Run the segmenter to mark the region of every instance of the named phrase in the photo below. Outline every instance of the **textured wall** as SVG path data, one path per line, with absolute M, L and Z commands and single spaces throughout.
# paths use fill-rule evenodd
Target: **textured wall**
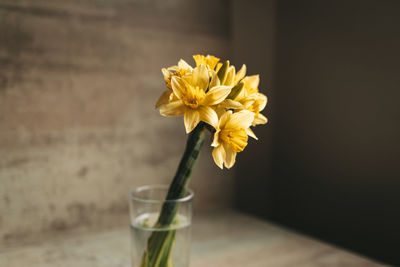
M 181 56 L 189 61 L 193 53 L 212 53 L 223 58 L 227 57 L 229 47 L 228 8 L 227 1 L 186 1 L 182 0 L 156 1 L 95 0 L 91 1 L 14 1 L 0 0 L 0 247 L 15 242 L 29 241 L 40 236 L 45 237 L 61 230 L 103 227 L 127 223 L 127 191 L 142 184 L 169 183 L 183 150 L 185 137 L 182 119 L 163 118 L 152 108 L 163 88 L 163 81 L 160 71 L 161 67 L 175 64 Z M 196 191 L 196 210 L 230 206 L 233 183 L 230 172 L 220 172 L 212 162 L 209 148 L 205 148 L 191 185 Z

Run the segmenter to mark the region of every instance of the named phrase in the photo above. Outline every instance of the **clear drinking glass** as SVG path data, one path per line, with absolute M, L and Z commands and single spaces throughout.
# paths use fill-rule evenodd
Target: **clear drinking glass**
M 188 189 L 184 197 L 172 200 L 166 200 L 166 196 L 168 191 L 169 186 L 163 185 L 152 185 L 139 187 L 129 193 L 130 212 L 131 244 L 131 253 L 132 267 L 151 267 L 155 266 L 160 267 L 188 267 L 190 259 L 191 225 L 192 213 L 193 190 Z M 148 247 L 148 240 L 153 235 L 161 236 L 165 234 L 172 238 L 172 242 L 168 242 L 168 251 L 162 256 L 161 265 L 159 262 L 150 264 L 145 262 L 144 257 Z M 163 205 L 171 205 L 175 207 L 176 214 L 171 224 L 167 226 L 156 226 L 159 215 Z M 159 242 L 161 247 L 163 246 L 162 242 Z M 167 253 L 167 261 L 165 258 Z

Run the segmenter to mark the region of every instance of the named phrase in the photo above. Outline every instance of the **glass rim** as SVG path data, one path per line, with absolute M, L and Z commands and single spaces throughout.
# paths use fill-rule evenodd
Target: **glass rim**
M 186 196 L 180 198 L 167 200 L 168 199 L 150 199 L 138 196 L 137 194 L 144 191 L 154 189 L 165 189 L 167 192 L 169 188 L 169 185 L 161 184 L 156 184 L 152 185 L 146 185 L 137 187 L 129 192 L 129 199 L 137 201 L 147 203 L 165 203 L 187 202 L 193 199 L 194 195 L 193 189 L 187 188 L 186 192 Z

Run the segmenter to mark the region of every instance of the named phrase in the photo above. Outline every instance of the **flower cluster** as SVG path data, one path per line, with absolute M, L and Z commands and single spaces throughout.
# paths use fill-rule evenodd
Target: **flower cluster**
M 191 66 L 181 59 L 176 66 L 161 69 L 167 89 L 157 101 L 156 108 L 160 108 L 160 114 L 164 116 L 183 116 L 186 133 L 190 132 L 202 121 L 211 126 L 214 132 L 212 145 L 214 148 L 212 153 L 215 163 L 222 169 L 224 164 L 226 168 L 230 168 L 234 165 L 237 152 L 243 151 L 247 144 L 248 136 L 258 139 L 250 127 L 267 123 L 267 118 L 260 113 L 265 107 L 267 102 L 267 97 L 258 91 L 259 75 L 246 76 L 246 66 L 244 65 L 236 72 L 235 67 L 227 61 L 223 64 L 219 62 L 219 58 L 213 56 L 193 55 L 197 67 Z

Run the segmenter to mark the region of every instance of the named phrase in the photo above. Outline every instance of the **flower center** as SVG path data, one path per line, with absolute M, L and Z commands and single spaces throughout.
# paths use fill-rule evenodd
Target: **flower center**
M 220 137 L 223 141 L 231 146 L 234 151 L 235 152 L 239 152 L 243 151 L 247 144 L 248 137 L 246 131 L 243 129 L 225 129 L 220 132 Z
M 187 93 L 183 99 L 184 104 L 189 107 L 193 109 L 196 109 L 202 102 L 205 96 L 205 92 L 197 86 L 195 87 L 191 87 L 191 86 L 187 88 Z

